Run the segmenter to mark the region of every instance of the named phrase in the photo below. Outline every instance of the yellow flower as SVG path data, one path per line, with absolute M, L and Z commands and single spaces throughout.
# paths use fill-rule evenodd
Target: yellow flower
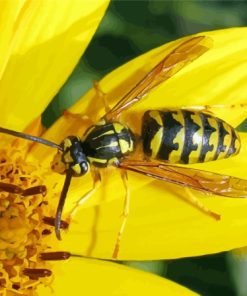
M 55 295 L 64 295 L 80 289 L 93 294 L 98 293 L 110 295 L 123 294 L 130 294 L 134 291 L 141 291 L 143 295 L 148 295 L 154 291 L 158 294 L 165 292 L 174 295 L 196 295 L 190 291 L 171 282 L 109 262 L 98 261 L 75 257 L 66 262 L 59 262 L 53 266 L 49 259 L 65 259 L 71 255 L 67 252 L 62 252 L 54 235 L 54 215 L 58 198 L 53 196 L 55 191 L 59 196 L 60 187 L 58 174 L 54 179 L 49 172 L 49 167 L 41 166 L 42 159 L 35 160 L 35 153 L 30 152 L 32 144 L 1 134 L 0 161 L 1 190 L 0 203 L 0 295 Z M 1 35 L 0 62 L 0 100 L 1 110 L 0 125 L 5 127 L 39 136 L 43 130 L 39 118 L 42 112 L 69 75 L 86 47 L 103 15 L 108 3 L 103 0 L 90 2 L 84 1 L 21 1 L 1 1 L 0 20 Z M 55 152 L 50 148 L 48 153 L 51 157 Z M 68 224 L 64 222 L 62 228 L 67 228 Z M 78 242 L 71 241 L 71 247 Z
M 243 198 L 227 198 L 214 195 L 208 196 L 198 192 L 191 191 L 209 209 L 221 215 L 221 220 L 217 221 L 199 211 L 183 200 L 184 188 L 128 172 L 128 185 L 131 195 L 130 212 L 120 246 L 119 259 L 140 260 L 183 257 L 214 253 L 246 245 L 246 212 L 247 200 Z M 145 99 L 123 114 L 121 120 L 128 123 L 132 128 L 141 123 L 141 117 L 144 111 L 151 109 L 178 108 L 186 106 L 221 105 L 226 106 L 209 109 L 217 116 L 224 119 L 235 128 L 246 118 L 246 107 L 238 104 L 246 104 L 247 88 L 245 82 L 247 65 L 246 50 L 247 46 L 246 37 L 246 28 L 231 29 L 200 33 L 200 35 L 209 36 L 213 41 L 213 46 L 209 51 L 151 92 Z M 69 234 L 63 236 L 62 247 L 72 249 L 74 253 L 101 258 L 112 258 L 112 253 L 116 241 L 116 237 L 122 221 L 121 214 L 123 210 L 124 188 L 118 169 L 112 168 L 103 174 L 103 184 L 92 197 L 78 211 L 71 224 Z M 181 39 L 153 50 L 121 67 L 105 77 L 100 83 L 102 90 L 108 94 L 107 99 L 112 107 L 125 93 L 127 89 L 135 84 L 156 64 L 175 47 L 186 39 Z M 241 153 L 234 157 L 218 161 L 193 165 L 194 168 L 235 176 L 241 178 L 246 178 L 246 137 L 245 133 L 240 133 L 242 144 Z M 61 118 L 45 135 L 46 138 L 59 143 L 67 134 L 82 135 L 90 124 L 86 120 L 68 117 Z M 71 112 L 86 114 L 95 122 L 104 114 L 104 104 L 93 89 L 71 108 Z M 85 177 L 73 180 L 66 203 L 65 212 L 70 210 L 74 202 L 92 187 L 92 180 L 89 173 Z M 33 160 L 42 159 L 45 166 L 49 166 L 51 155 L 46 148 L 36 145 L 31 154 Z M 62 187 L 63 178 L 53 175 Z M 235 108 L 229 107 L 234 104 Z

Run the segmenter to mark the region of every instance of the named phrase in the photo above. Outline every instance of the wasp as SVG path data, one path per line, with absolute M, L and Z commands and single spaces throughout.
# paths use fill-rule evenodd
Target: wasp
M 126 190 L 123 220 L 118 235 L 113 254 L 113 258 L 117 258 L 121 237 L 123 233 L 127 217 L 130 198 L 127 185 L 127 171 L 132 171 L 143 175 L 186 187 L 206 193 L 229 197 L 247 197 L 247 181 L 234 177 L 177 165 L 212 161 L 230 157 L 238 153 L 240 149 L 240 139 L 235 129 L 223 120 L 215 116 L 205 108 L 185 108 L 170 110 L 147 110 L 142 118 L 142 127 L 140 135 L 135 135 L 129 126 L 121 122 L 120 115 L 143 99 L 150 91 L 173 76 L 185 67 L 207 52 L 212 46 L 212 39 L 207 36 L 197 36 L 189 39 L 180 44 L 166 56 L 138 83 L 121 98 L 113 108 L 106 107 L 106 112 L 99 122 L 88 129 L 82 138 L 73 135 L 65 138 L 60 145 L 44 139 L 4 128 L 0 128 L 0 132 L 8 134 L 55 148 L 57 152 L 51 164 L 51 168 L 56 172 L 66 175 L 65 180 L 58 205 L 55 220 L 55 229 L 57 238 L 61 239 L 60 233 L 61 217 L 63 208 L 72 177 L 85 175 L 92 167 L 94 187 L 78 201 L 75 208 L 90 196 L 97 188 L 100 181 L 100 168 L 105 168 L 111 165 L 121 169 L 123 182 Z M 190 200 L 198 209 L 219 220 L 219 215 L 211 211 L 198 202 Z M 136 152 L 139 148 L 138 158 Z

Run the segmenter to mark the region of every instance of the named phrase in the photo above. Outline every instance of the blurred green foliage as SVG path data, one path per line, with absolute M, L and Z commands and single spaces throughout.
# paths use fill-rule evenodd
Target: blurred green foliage
M 96 34 L 81 60 L 70 77 L 44 113 L 43 118 L 44 123 L 48 126 L 60 115 L 62 111 L 70 106 L 90 88 L 94 79 L 98 80 L 113 69 L 133 58 L 155 47 L 177 38 L 199 32 L 238 26 L 245 26 L 247 22 L 247 1 L 241 1 L 153 1 L 112 1 L 102 22 Z M 145 270 L 156 272 L 193 289 L 202 295 L 213 296 L 247 295 L 245 281 L 247 274 L 244 260 L 236 260 L 229 254 L 227 262 L 225 254 L 219 254 L 197 258 L 181 259 L 167 262 L 162 266 L 163 262 L 158 262 L 156 269 L 154 263 L 144 264 L 128 263 L 132 266 L 141 266 Z M 232 280 L 230 274 L 234 275 Z

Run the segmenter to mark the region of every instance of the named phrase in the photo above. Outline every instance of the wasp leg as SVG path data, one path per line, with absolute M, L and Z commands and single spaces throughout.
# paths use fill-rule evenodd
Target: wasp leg
M 220 214 L 214 212 L 209 209 L 204 205 L 199 200 L 191 191 L 189 188 L 185 187 L 185 194 L 182 194 L 178 196 L 181 198 L 192 205 L 193 206 L 205 214 L 211 217 L 216 220 L 220 220 L 221 216 Z
M 122 216 L 123 218 L 121 226 L 118 232 L 118 233 L 114 249 L 113 253 L 112 258 L 116 260 L 118 256 L 120 245 L 121 240 L 126 224 L 128 215 L 129 215 L 130 197 L 130 193 L 128 188 L 127 179 L 127 173 L 125 170 L 121 170 L 121 177 L 124 185 L 125 191 L 124 209 L 123 212 Z
M 78 200 L 76 201 L 75 205 L 71 211 L 70 210 L 69 216 L 69 220 L 70 222 L 73 218 L 78 209 L 86 200 L 90 198 L 93 193 L 98 189 L 101 183 L 101 178 L 99 170 L 96 168 L 92 168 L 91 172 L 92 172 L 93 181 L 93 185 L 92 189 L 91 189 L 84 195 Z
M 93 86 L 95 90 L 97 97 L 101 99 L 103 102 L 105 110 L 105 113 L 110 111 L 110 108 L 106 99 L 107 94 L 102 90 L 98 81 L 94 80 L 93 82 Z M 90 123 L 90 125 L 92 125 L 94 124 L 89 116 L 80 114 L 81 113 L 72 113 L 72 112 L 68 110 L 64 110 L 63 112 L 63 116 L 74 119 L 84 121 L 85 124 L 85 121 Z
M 82 122 L 82 124 L 93 125 L 93 122 L 89 116 L 78 113 L 74 113 L 68 110 L 64 110 L 63 112 L 63 116 L 66 118 L 70 119 L 74 119 L 78 121 L 78 120 Z
M 93 83 L 94 88 L 98 97 L 101 99 L 102 99 L 104 106 L 105 110 L 105 114 L 106 113 L 110 111 L 110 108 L 106 99 L 107 94 L 104 92 L 103 91 L 100 86 L 98 81 L 94 80 Z

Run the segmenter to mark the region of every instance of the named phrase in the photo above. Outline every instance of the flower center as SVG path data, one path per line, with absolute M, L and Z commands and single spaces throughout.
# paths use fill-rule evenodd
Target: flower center
M 43 178 L 41 172 L 35 165 L 26 163 L 18 150 L 9 149 L 8 151 L 2 149 L 0 152 L 0 271 L 0 294 L 4 291 L 8 293 L 15 292 L 32 295 L 32 293 L 40 283 L 49 285 L 52 279 L 52 276 L 50 260 L 63 260 L 69 258 L 69 253 L 65 252 L 50 252 L 55 245 L 49 237 L 54 230 L 54 219 L 50 217 L 51 209 L 49 205 L 49 200 L 46 194 L 46 188 L 43 184 Z M 61 228 L 67 228 L 68 224 L 63 222 Z M 49 253 L 45 251 L 49 249 Z

